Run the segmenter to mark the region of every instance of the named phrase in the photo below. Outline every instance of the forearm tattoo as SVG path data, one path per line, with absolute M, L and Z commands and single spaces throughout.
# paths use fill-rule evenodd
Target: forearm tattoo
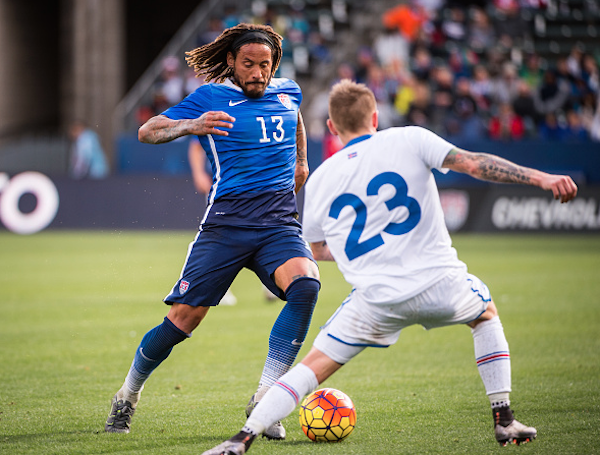
M 446 163 L 450 165 L 454 165 L 459 168 L 471 169 L 470 174 L 474 177 L 484 180 L 501 183 L 531 184 L 532 170 L 528 168 L 518 165 L 500 157 L 494 155 L 483 153 L 462 153 L 456 150 L 452 150 L 447 156 Z
M 147 124 L 150 130 L 146 138 L 147 142 L 154 144 L 159 144 L 171 141 L 186 134 L 184 126 L 184 122 L 175 122 L 172 120 L 162 116 L 157 116 L 150 120 Z
M 307 155 L 307 151 L 298 147 L 297 150 L 296 161 L 296 165 L 300 167 L 308 167 Z

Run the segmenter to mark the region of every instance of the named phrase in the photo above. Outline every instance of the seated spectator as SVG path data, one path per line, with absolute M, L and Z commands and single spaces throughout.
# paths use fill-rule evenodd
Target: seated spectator
M 441 66 L 436 68 L 432 74 L 432 102 L 431 129 L 440 134 L 445 134 L 446 123 L 449 117 L 454 100 L 454 92 L 453 88 L 454 80 L 454 76 L 447 66 Z
M 356 82 L 365 83 L 367 79 L 369 69 L 372 65 L 376 64 L 373 52 L 368 46 L 362 46 L 359 50 L 357 54 L 357 61 L 355 79 L 356 77 Z
M 541 119 L 540 115 L 536 110 L 531 88 L 527 82 L 521 79 L 519 86 L 518 96 L 514 100 L 512 104 L 514 111 L 518 116 L 522 118 L 524 123 L 526 132 L 528 136 L 532 137 L 536 135 L 537 125 Z
M 585 142 L 589 140 L 588 132 L 584 126 L 580 117 L 578 113 L 574 110 L 569 110 L 566 114 L 566 118 L 567 124 L 565 133 L 564 138 L 565 141 L 574 142 Z
M 419 126 L 427 128 L 430 128 L 432 114 L 431 93 L 430 89 L 427 83 L 417 80 L 414 87 L 414 97 L 407 112 L 405 124 Z
M 213 41 L 221 34 L 224 29 L 224 25 L 222 20 L 218 17 L 214 16 L 209 19 L 208 28 L 200 33 L 197 38 L 197 48 Z
M 448 58 L 448 64 L 456 79 L 462 77 L 466 77 L 470 78 L 472 75 L 472 69 L 475 64 L 477 64 L 478 60 L 477 54 L 468 49 L 463 49 L 456 46 L 450 51 Z
M 180 73 L 180 68 L 181 64 L 179 59 L 174 56 L 167 56 L 162 62 L 162 68 L 161 79 L 158 83 L 157 89 L 164 95 L 166 103 L 169 106 L 179 103 L 184 97 L 184 81 Z
M 508 103 L 512 103 L 516 97 L 517 97 L 520 83 L 520 79 L 518 77 L 516 66 L 511 62 L 505 62 L 502 68 L 501 73 L 498 77 L 493 80 L 493 91 L 492 95 L 495 103 L 499 104 Z
M 409 58 L 409 41 L 395 28 L 386 28 L 385 31 L 377 36 L 373 44 L 373 48 L 379 64 L 384 67 L 399 62 L 403 65 L 405 65 Z
M 467 32 L 465 12 L 461 6 L 453 6 L 448 10 L 444 11 L 445 16 L 442 20 L 442 31 L 449 41 L 455 43 L 463 43 L 467 37 Z
M 399 115 L 404 119 L 408 113 L 409 109 L 415 98 L 415 87 L 417 82 L 415 77 L 410 73 L 406 73 L 403 77 L 399 89 L 397 90 L 394 102 L 394 106 Z
M 559 121 L 559 119 L 555 112 L 548 112 L 545 116 L 539 127 L 539 136 L 541 139 L 555 141 L 563 141 L 566 137 L 567 133 L 566 128 L 563 121 Z
M 487 112 L 491 106 L 493 91 L 493 83 L 490 77 L 489 72 L 485 66 L 480 64 L 475 66 L 473 69 L 473 78 L 470 91 L 477 103 L 479 109 L 483 111 Z
M 415 75 L 417 79 L 427 81 L 430 77 L 431 73 L 433 69 L 433 61 L 431 55 L 429 51 L 426 47 L 418 46 L 415 50 L 410 65 L 410 69 Z
M 470 92 L 470 80 L 464 77 L 457 79 L 454 99 L 451 108 L 451 117 L 447 124 L 448 133 L 455 137 L 455 140 L 464 140 L 464 141 L 480 139 L 484 133 L 484 128 L 478 113 L 477 104 Z
M 395 96 L 395 87 L 392 87 L 383 69 L 377 65 L 373 65 L 369 70 L 368 77 L 366 84 L 375 96 L 379 113 L 380 128 L 383 129 L 398 125 L 400 121 L 399 116 L 396 112 L 392 104 Z
M 598 94 L 600 90 L 600 73 L 597 62 L 593 55 L 589 54 L 584 54 L 582 61 L 582 66 L 581 77 L 585 82 L 589 90 L 594 93 Z
M 557 77 L 556 73 L 552 70 L 546 70 L 543 77 L 542 83 L 533 93 L 534 102 L 537 112 L 544 116 L 550 113 L 554 113 L 564 108 L 570 96 L 570 88 L 567 82 Z
M 541 83 L 543 78 L 544 72 L 541 66 L 541 59 L 539 55 L 535 53 L 530 53 L 525 58 L 525 64 L 521 68 L 519 72 L 519 76 L 522 80 L 526 81 L 531 88 L 538 87 Z
M 565 62 L 569 74 L 575 78 L 581 77 L 582 68 L 584 51 L 583 52 L 582 44 L 578 43 L 572 47 L 570 52 L 568 56 L 566 57 Z
M 517 39 L 521 39 L 531 34 L 530 28 L 520 13 L 520 5 L 518 0 L 494 0 L 495 11 L 494 24 L 497 41 L 505 43 L 505 46 L 509 46 Z
M 313 61 L 325 63 L 329 63 L 331 60 L 331 52 L 328 46 L 327 46 L 323 37 L 318 31 L 311 31 L 308 36 L 307 44 L 310 57 Z
M 594 93 L 590 91 L 585 94 L 579 107 L 578 112 L 582 123 L 584 127 L 588 132 L 588 134 L 593 140 L 592 130 L 594 126 L 594 118 L 596 114 L 597 106 L 597 97 Z
M 427 11 L 415 1 L 411 1 L 410 4 L 402 4 L 394 7 L 386 11 L 383 16 L 383 25 L 388 29 L 396 28 L 409 42 L 413 42 L 418 37 L 419 31 L 428 20 Z
M 525 130 L 523 120 L 514 111 L 510 103 L 501 103 L 498 108 L 498 113 L 490 119 L 489 126 L 489 132 L 490 138 L 497 140 L 519 140 L 523 138 Z
M 489 17 L 485 10 L 475 6 L 471 11 L 471 17 L 467 32 L 468 34 L 467 41 L 468 47 L 476 52 L 480 53 L 494 44 L 495 38 L 495 34 Z

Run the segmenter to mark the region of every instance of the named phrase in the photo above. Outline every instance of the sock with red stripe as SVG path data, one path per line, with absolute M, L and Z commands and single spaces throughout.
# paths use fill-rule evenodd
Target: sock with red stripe
M 276 422 L 281 420 L 290 414 L 295 408 L 303 397 L 317 388 L 319 384 L 313 371 L 308 367 L 301 363 L 293 368 L 276 382 L 271 387 L 265 395 L 256 406 L 247 420 L 243 430 L 248 433 L 259 434 Z
M 475 356 L 479 373 L 481 377 L 492 406 L 499 406 L 508 405 L 508 394 L 511 390 L 511 368 L 509 347 L 504 334 L 503 327 L 498 316 L 478 324 L 472 331 L 474 343 Z

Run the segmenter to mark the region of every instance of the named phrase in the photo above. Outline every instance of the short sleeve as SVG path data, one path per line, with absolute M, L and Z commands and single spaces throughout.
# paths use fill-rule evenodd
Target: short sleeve
M 447 173 L 448 169 L 442 167 L 445 159 L 448 154 L 455 146 L 428 129 L 415 126 L 408 128 L 412 137 L 411 141 L 422 159 L 430 168 L 439 170 L 440 172 Z
M 212 102 L 212 92 L 209 85 L 203 85 L 196 90 L 179 103 L 165 110 L 162 114 L 163 115 L 173 120 L 192 119 L 200 117 L 203 114 L 211 110 Z

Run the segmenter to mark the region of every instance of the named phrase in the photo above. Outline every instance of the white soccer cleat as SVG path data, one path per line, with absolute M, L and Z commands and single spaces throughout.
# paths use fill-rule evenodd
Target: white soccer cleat
M 284 440 L 286 436 L 286 431 L 281 422 L 277 421 L 263 432 L 263 436 L 270 440 Z M 246 412 L 246 416 L 249 417 L 255 407 L 266 392 L 269 388 L 263 386 L 251 397 L 245 410 Z
M 526 426 L 515 419 L 509 424 L 506 427 L 499 424 L 495 424 L 495 435 L 496 439 L 501 446 L 505 446 L 510 443 L 518 445 L 533 441 L 537 435 L 537 431 L 535 428 Z

